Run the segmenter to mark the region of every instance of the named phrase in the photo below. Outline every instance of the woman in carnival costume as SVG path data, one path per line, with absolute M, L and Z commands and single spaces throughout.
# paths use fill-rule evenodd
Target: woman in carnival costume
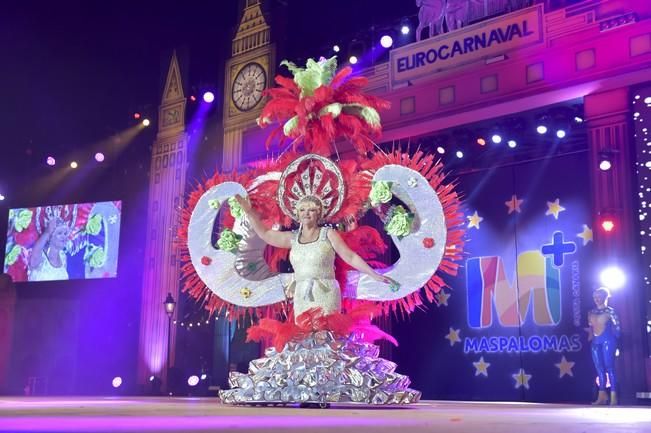
M 593 292 L 593 299 L 596 307 L 588 312 L 588 322 L 590 329 L 589 339 L 591 343 L 591 352 L 594 365 L 597 372 L 599 383 L 598 399 L 592 404 L 599 405 L 608 405 L 608 397 L 606 391 L 608 382 L 610 386 L 610 405 L 617 405 L 615 362 L 617 347 L 617 341 L 621 332 L 619 319 L 614 309 L 607 304 L 611 293 L 604 287 L 600 287 Z
M 391 314 L 405 316 L 424 304 L 432 301 L 445 284 L 436 270 L 455 275 L 463 246 L 463 218 L 454 185 L 443 183 L 442 167 L 431 155 L 376 151 L 372 140 L 381 133 L 378 110 L 389 106 L 384 100 L 360 92 L 367 79 L 352 76 L 350 67 L 336 73 L 336 58 L 309 61 L 304 69 L 283 61 L 295 78 L 276 77 L 280 87 L 266 91 L 270 98 L 259 119 L 259 125 L 279 124 L 268 141 L 291 139 L 293 149 L 246 172 L 214 175 L 191 192 L 179 235 L 187 249 L 183 255 L 184 290 L 199 301 L 211 313 L 221 312 L 232 321 L 250 315 L 260 320 L 247 331 L 250 340 L 271 342 L 263 358 L 251 361 L 247 374 L 233 372 L 228 379 L 232 389 L 219 392 L 223 402 L 231 404 L 269 404 L 349 402 L 371 404 L 404 404 L 418 402 L 421 393 L 409 388 L 409 378 L 394 372 L 396 364 L 378 357 L 379 348 L 371 342 L 381 338 L 397 342 L 370 322 L 376 317 Z M 387 248 L 377 229 L 355 223 L 368 210 L 373 210 L 383 222 L 401 257 L 387 268 L 376 260 Z M 358 152 L 357 158 L 331 160 L 328 156 L 339 153 L 333 144 L 340 138 L 349 140 Z M 278 263 L 289 257 L 294 273 L 279 273 Z M 214 246 L 212 241 L 214 219 L 221 219 L 219 238 Z M 323 225 L 345 224 L 350 230 L 340 233 Z M 299 223 L 297 231 L 280 231 Z M 219 212 L 227 204 L 230 212 Z

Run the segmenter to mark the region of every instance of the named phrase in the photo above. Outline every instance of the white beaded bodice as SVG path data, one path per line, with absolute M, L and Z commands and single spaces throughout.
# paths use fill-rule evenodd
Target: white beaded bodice
M 341 295 L 338 283 L 335 279 L 334 266 L 335 252 L 327 236 L 328 228 L 321 228 L 318 239 L 314 242 L 302 244 L 298 240 L 301 233 L 297 232 L 293 238 L 289 257 L 294 270 L 294 313 L 296 319 L 302 313 L 313 308 L 320 308 L 323 314 L 328 314 L 339 311 L 341 307 Z

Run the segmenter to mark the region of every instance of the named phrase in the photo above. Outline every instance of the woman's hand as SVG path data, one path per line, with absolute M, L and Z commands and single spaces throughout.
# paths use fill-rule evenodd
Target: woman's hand
M 382 283 L 389 285 L 392 291 L 398 291 L 400 288 L 401 284 L 397 281 L 387 276 L 376 273 L 370 276 L 375 280 Z
M 243 197 L 238 194 L 234 196 L 235 199 L 246 214 L 249 214 L 253 211 L 252 206 L 248 199 Z
M 46 234 L 48 235 L 52 235 L 55 230 L 57 226 L 57 222 L 55 218 L 52 218 L 48 223 L 46 230 Z

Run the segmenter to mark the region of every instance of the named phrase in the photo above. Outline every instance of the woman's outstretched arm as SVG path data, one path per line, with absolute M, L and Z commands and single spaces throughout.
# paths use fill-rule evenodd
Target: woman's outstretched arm
M 251 226 L 259 237 L 268 244 L 280 248 L 290 248 L 291 244 L 292 234 L 289 232 L 282 232 L 266 228 L 253 208 L 248 200 L 240 195 L 236 195 L 235 198 L 238 203 L 246 214 Z

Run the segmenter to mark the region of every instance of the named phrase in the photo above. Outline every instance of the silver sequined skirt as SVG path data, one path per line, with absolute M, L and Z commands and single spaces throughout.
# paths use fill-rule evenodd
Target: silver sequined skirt
M 250 361 L 248 373 L 231 372 L 229 378 L 230 389 L 219 391 L 222 403 L 231 404 L 351 403 L 375 405 L 406 404 L 419 402 L 421 392 L 409 388 L 410 379 L 406 376 L 395 373 L 396 364 L 378 357 L 380 348 L 376 345 L 357 341 L 354 336 L 346 339 L 336 338 L 329 331 L 319 331 L 300 341 L 288 343 L 282 351 L 278 353 L 273 347 L 266 349 L 265 357 Z

